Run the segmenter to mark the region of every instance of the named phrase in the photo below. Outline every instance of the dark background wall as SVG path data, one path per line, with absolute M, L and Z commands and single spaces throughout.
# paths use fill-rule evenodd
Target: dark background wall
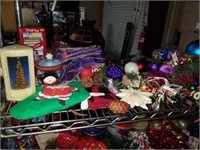
M 142 52 L 143 55 L 149 57 L 151 57 L 152 51 L 161 47 L 163 34 L 164 32 L 166 18 L 168 9 L 169 3 L 168 1 L 150 1 L 149 6 L 148 24 L 148 29 L 147 27 L 146 35 L 145 39 L 144 48 Z

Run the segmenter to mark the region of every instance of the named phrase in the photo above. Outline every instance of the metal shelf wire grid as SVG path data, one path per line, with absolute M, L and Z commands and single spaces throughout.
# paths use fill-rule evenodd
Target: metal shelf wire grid
M 199 107 L 197 106 L 195 107 L 192 105 L 183 104 L 181 107 L 176 107 L 178 106 L 168 104 L 164 110 L 158 111 L 153 110 L 152 106 L 147 104 L 148 110 L 141 109 L 140 107 L 136 107 L 129 109 L 129 112 L 125 114 L 114 114 L 106 107 L 101 108 L 94 111 L 89 109 L 85 110 L 80 109 L 79 105 L 76 105 L 66 110 L 58 111 L 48 115 L 43 116 L 42 120 L 33 119 L 25 120 L 17 120 L 11 117 L 8 112 L 11 106 L 11 103 L 8 103 L 5 107 L 1 116 L 1 128 L 0 126 L 1 134 L 1 138 L 15 137 L 17 136 L 32 135 L 48 133 L 64 131 L 69 130 L 79 129 L 92 127 L 96 127 L 112 125 L 116 124 L 134 122 L 152 120 L 168 118 L 172 118 L 189 115 L 199 114 Z M 86 114 L 88 116 L 80 116 L 74 115 L 72 110 L 82 114 Z

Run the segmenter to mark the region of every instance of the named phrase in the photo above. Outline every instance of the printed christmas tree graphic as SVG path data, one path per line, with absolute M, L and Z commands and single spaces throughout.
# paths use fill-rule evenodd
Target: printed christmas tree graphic
M 25 77 L 24 70 L 19 58 L 19 56 L 16 64 L 16 72 L 15 85 L 15 89 L 25 89 L 27 87 Z

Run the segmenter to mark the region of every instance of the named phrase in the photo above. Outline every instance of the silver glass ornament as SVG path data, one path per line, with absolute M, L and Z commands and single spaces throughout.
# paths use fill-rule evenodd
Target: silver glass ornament
M 113 80 L 113 79 L 108 78 L 107 80 L 108 82 L 108 90 L 111 92 L 116 94 L 119 93 L 119 89 L 118 88 L 115 84 Z
M 164 110 L 165 108 L 166 98 L 166 94 L 164 93 L 158 93 L 158 95 L 156 96 L 158 96 L 154 103 L 152 105 L 153 109 L 157 111 Z

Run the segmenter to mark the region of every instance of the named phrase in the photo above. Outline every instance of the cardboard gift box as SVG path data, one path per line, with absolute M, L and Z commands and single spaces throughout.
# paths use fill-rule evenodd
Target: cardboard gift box
M 32 47 L 34 51 L 34 59 L 37 60 L 38 58 L 42 58 L 42 57 L 46 56 L 46 51 L 47 47 L 46 44 L 46 33 L 45 28 L 37 27 L 32 28 L 30 27 L 19 27 L 19 42 L 20 44 L 24 44 Z

